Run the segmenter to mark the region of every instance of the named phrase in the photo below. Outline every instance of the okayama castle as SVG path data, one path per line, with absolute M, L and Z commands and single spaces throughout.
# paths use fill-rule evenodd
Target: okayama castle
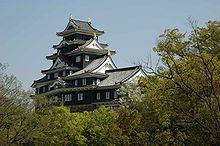
M 35 89 L 35 95 L 47 96 L 49 98 L 56 98 L 62 104 L 70 107 L 71 111 L 75 111 L 92 110 L 102 105 L 107 106 L 111 106 L 115 108 L 119 107 L 118 98 L 120 98 L 116 90 L 120 88 L 122 84 L 133 80 L 137 80 L 139 76 L 147 76 L 141 66 L 136 66 L 125 68 L 117 68 L 110 55 L 114 55 L 116 52 L 108 49 L 108 45 L 98 41 L 99 36 L 103 35 L 105 32 L 94 28 L 91 24 L 91 20 L 86 21 L 76 20 L 70 15 L 69 21 L 64 31 L 56 33 L 58 34 L 56 35 L 62 37 L 62 41 L 57 45 L 53 45 L 53 47 L 57 52 L 45 58 L 52 61 L 52 66 L 48 69 L 40 71 L 44 76 L 40 79 L 34 81 L 31 87 Z M 37 98 L 37 96 L 33 96 L 33 98 Z

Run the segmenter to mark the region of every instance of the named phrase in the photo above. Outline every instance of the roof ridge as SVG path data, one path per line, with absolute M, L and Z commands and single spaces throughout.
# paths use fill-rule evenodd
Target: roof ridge
M 77 21 L 89 23 L 88 21 L 81 20 L 77 19 L 73 19 L 73 21 Z
M 86 23 L 95 31 L 99 31 L 104 33 L 104 31 L 99 30 L 93 27 L 90 22 L 76 19 L 72 20 L 75 21 Z
M 113 72 L 126 70 L 139 69 L 143 67 L 140 65 L 138 65 L 136 66 L 127 67 L 123 68 L 119 68 L 110 70 L 106 70 L 106 74 L 108 72 Z

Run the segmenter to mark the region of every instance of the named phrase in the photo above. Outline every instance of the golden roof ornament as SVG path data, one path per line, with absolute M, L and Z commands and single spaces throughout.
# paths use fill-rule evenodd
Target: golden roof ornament
M 57 55 L 60 56 L 60 50 L 58 50 Z
M 70 21 L 73 21 L 74 19 L 72 15 L 72 13 L 69 18 Z
M 111 53 L 109 49 L 107 55 L 110 56 L 111 54 Z
M 95 31 L 93 34 L 93 38 L 96 39 L 97 39 L 97 36 Z
M 90 23 L 91 25 L 92 19 L 90 18 L 88 18 L 88 23 Z

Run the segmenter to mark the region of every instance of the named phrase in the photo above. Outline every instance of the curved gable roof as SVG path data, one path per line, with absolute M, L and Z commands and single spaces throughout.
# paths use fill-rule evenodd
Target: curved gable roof
M 99 35 L 100 35 L 104 33 L 104 31 L 101 31 L 92 27 L 90 22 L 86 21 L 76 20 L 72 18 L 71 18 L 68 23 L 65 29 L 61 32 L 57 32 L 58 37 L 59 36 L 62 36 L 66 34 L 66 33 L 73 32 L 78 31 L 76 30 L 81 30 L 89 32 L 96 32 L 98 36 Z
M 109 57 L 107 56 L 102 57 L 104 58 L 99 58 L 94 60 L 87 66 L 83 69 L 74 73 L 68 76 L 73 76 L 81 74 L 87 72 L 91 72 L 97 68 L 104 62 L 105 62 L 105 60 Z
M 106 71 L 106 73 L 108 76 L 109 77 L 100 82 L 101 83 L 97 86 L 111 86 L 116 84 L 120 84 L 125 82 L 132 78 L 133 77 L 141 71 L 141 72 L 143 71 L 144 72 L 141 67 L 142 66 L 133 66 L 135 67 L 123 68 L 111 70 Z

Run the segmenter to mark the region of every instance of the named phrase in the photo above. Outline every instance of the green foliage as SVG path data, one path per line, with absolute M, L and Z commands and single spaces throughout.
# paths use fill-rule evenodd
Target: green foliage
M 131 108 L 138 110 L 144 118 L 145 124 L 143 126 L 150 136 L 150 142 L 157 145 L 181 145 L 185 144 L 198 145 L 204 145 L 219 144 L 220 134 L 220 73 L 220 49 L 220 21 L 211 21 L 207 23 L 207 27 L 201 28 L 197 27 L 192 23 L 192 31 L 188 36 L 177 29 L 167 29 L 159 38 L 157 45 L 153 50 L 161 57 L 161 64 L 154 69 L 151 67 L 147 67 L 147 71 L 153 74 L 139 81 L 139 96 L 144 95 L 139 103 L 131 103 L 130 100 L 134 96 L 130 94 L 122 94 L 126 95 L 122 104 L 132 104 Z M 130 90 L 127 90 L 127 93 L 132 93 L 134 89 Z M 126 89 L 130 89 L 127 86 Z
M 38 126 L 35 130 L 30 137 L 30 141 L 34 142 L 36 144 L 45 144 L 60 145 L 65 144 L 65 145 L 69 144 L 74 145 L 115 145 L 119 143 L 120 135 L 121 132 L 118 126 L 117 117 L 117 113 L 110 108 L 106 108 L 102 107 L 92 112 L 74 113 L 70 113 L 69 109 L 65 107 L 51 107 L 44 111 L 46 113 L 39 115 L 39 122 Z M 117 135 L 114 134 L 117 133 Z
M 94 112 L 88 112 L 84 113 L 86 117 L 86 127 L 85 127 L 83 135 L 87 138 L 88 142 L 87 144 L 92 145 L 116 145 L 119 141 L 121 131 L 118 126 L 117 117 L 117 113 L 113 110 L 110 108 L 106 108 L 102 107 L 98 109 L 93 111 Z M 117 135 L 114 134 L 117 133 Z
M 35 113 L 32 112 L 32 105 L 30 104 L 30 100 L 29 96 L 28 96 L 30 92 L 26 92 L 22 89 L 20 84 L 14 76 L 5 74 L 5 72 L 6 66 L 0 63 L 0 144 L 5 144 L 9 145 L 17 143 L 21 143 L 25 141 L 27 138 L 29 134 L 36 126 L 35 117 Z
M 143 125 L 143 118 L 141 114 L 136 110 L 128 109 L 127 109 L 124 108 L 117 111 L 119 116 L 118 120 L 119 124 L 119 126 L 122 130 L 123 137 L 122 135 L 123 141 L 123 145 L 146 145 L 149 140 L 149 133 L 146 131 L 144 126 Z
M 158 45 L 153 49 L 160 55 L 161 55 L 165 70 L 154 71 L 154 73 L 158 78 L 164 79 L 159 82 L 166 82 L 167 85 L 171 85 L 170 87 L 171 94 L 165 96 L 181 120 L 186 123 L 190 123 L 188 128 L 195 127 L 195 134 L 193 130 L 188 134 L 198 135 L 198 139 L 203 139 L 207 140 L 206 143 L 219 143 L 220 135 L 219 136 L 220 130 L 220 95 L 219 88 L 220 82 L 219 78 L 220 64 L 219 56 L 220 52 L 219 50 L 220 42 L 220 22 L 216 21 L 210 21 L 205 28 L 200 28 L 193 26 L 193 30 L 190 34 L 187 39 L 185 34 L 180 33 L 178 29 L 168 30 L 162 35 Z
M 21 87 L 19 81 L 13 76 L 7 75 L 4 71 L 6 67 L 2 64 L 0 64 L 0 78 L 1 82 L 0 91 L 0 145 L 17 145 L 24 144 L 47 145 L 118 145 L 122 143 L 121 136 L 122 132 L 119 126 L 118 119 L 118 115 L 113 109 L 109 108 L 101 107 L 97 109 L 92 112 L 74 113 L 70 113 L 69 108 L 61 106 L 53 106 L 56 101 L 49 100 L 45 97 L 34 97 L 32 103 L 29 96 L 31 92 L 25 92 Z

